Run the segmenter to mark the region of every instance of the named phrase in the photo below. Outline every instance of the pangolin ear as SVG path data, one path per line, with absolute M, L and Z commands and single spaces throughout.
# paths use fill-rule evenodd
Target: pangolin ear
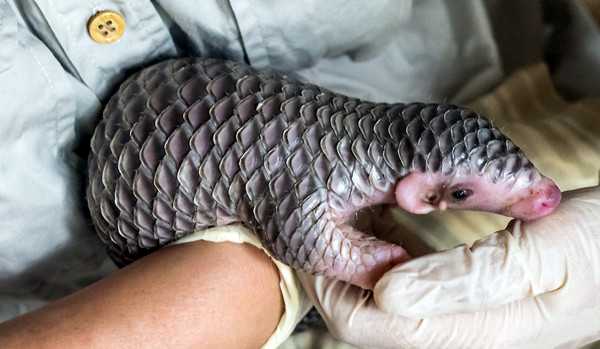
M 395 193 L 397 203 L 404 209 L 409 212 L 416 214 L 426 214 L 436 209 L 441 198 L 441 195 L 439 187 L 433 178 L 430 175 L 414 172 L 402 178 L 397 185 Z

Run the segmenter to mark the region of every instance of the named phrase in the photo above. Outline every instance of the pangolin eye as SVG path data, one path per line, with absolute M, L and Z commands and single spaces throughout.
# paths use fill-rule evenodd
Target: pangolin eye
M 473 194 L 473 191 L 469 189 L 461 189 L 457 190 L 452 193 L 452 197 L 457 200 L 461 200 L 465 199 Z

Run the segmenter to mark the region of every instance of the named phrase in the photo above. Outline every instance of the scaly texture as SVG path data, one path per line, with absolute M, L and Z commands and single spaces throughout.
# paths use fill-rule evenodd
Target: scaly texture
M 361 273 L 374 264 L 383 250 L 390 252 L 387 244 L 358 232 L 343 223 L 355 209 L 374 203 L 392 192 L 396 182 L 411 171 L 452 173 L 458 164 L 468 163 L 475 173 L 487 171 L 495 178 L 509 175 L 531 165 L 516 146 L 489 123 L 471 111 L 450 105 L 426 104 L 375 104 L 333 93 L 319 87 L 235 62 L 187 58 L 163 62 L 139 72 L 127 80 L 109 102 L 93 138 L 89 166 L 88 200 L 93 220 L 113 259 L 120 264 L 125 264 L 193 231 L 234 222 L 242 222 L 252 227 L 273 256 L 295 268 L 334 277 L 342 270 Z

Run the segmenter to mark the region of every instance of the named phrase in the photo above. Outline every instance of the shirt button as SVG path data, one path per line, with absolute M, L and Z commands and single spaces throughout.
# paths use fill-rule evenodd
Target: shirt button
M 123 35 L 125 28 L 125 23 L 123 18 L 118 12 L 107 10 L 105 11 L 98 12 L 91 17 L 88 22 L 88 33 L 95 42 L 103 44 L 107 44 L 112 43 L 120 39 Z

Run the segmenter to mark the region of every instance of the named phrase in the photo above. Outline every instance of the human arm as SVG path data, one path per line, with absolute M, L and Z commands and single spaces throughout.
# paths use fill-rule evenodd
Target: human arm
M 272 335 L 283 313 L 283 302 L 279 285 L 279 274 L 271 259 L 261 250 L 245 243 L 196 241 L 164 248 L 73 294 L 27 314 L 0 324 L 0 340 L 4 348 L 23 347 L 51 348 L 56 347 L 131 347 L 138 346 L 163 348 L 169 346 L 178 348 L 195 347 L 260 347 Z
M 595 187 L 566 193 L 556 213 L 539 220 L 512 224 L 507 229 L 480 240 L 470 249 L 464 246 L 414 259 L 390 271 L 376 286 L 374 299 L 371 293 L 337 281 L 301 275 L 301 280 L 334 335 L 354 344 L 381 347 L 403 347 L 469 348 L 490 347 L 506 348 L 557 347 L 578 347 L 600 338 L 600 299 L 596 296 L 599 285 L 600 221 L 597 214 L 600 208 L 600 187 Z M 406 317 L 382 311 L 380 307 L 408 316 Z

